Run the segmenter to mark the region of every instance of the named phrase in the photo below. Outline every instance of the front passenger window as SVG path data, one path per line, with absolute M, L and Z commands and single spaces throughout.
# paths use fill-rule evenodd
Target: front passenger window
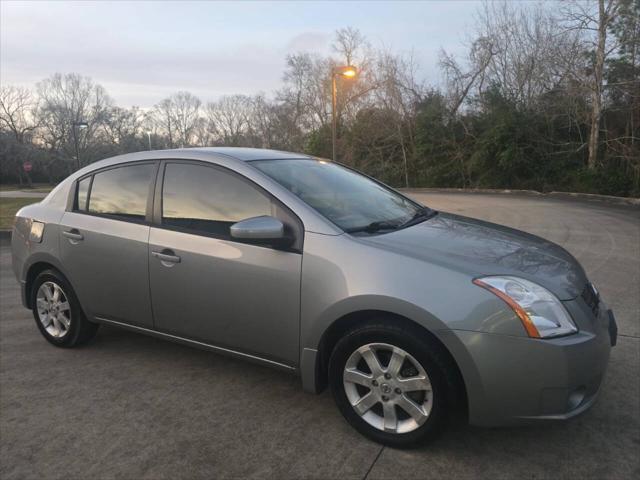
M 170 163 L 166 165 L 162 195 L 162 225 L 200 232 L 224 238 L 230 238 L 229 229 L 232 224 L 251 217 L 274 214 L 271 200 L 251 184 L 235 175 L 218 168 L 192 164 Z

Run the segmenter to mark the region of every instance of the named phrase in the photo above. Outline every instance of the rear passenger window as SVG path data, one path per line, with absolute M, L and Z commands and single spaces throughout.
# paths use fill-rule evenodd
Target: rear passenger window
M 226 238 L 230 237 L 229 227 L 238 221 L 253 217 L 274 214 L 271 200 L 254 186 L 235 175 L 214 167 L 189 164 L 170 163 L 166 165 L 162 197 L 162 223 L 166 225 L 196 231 Z
M 88 212 L 93 213 L 116 216 L 130 220 L 145 220 L 147 201 L 150 184 L 155 168 L 154 164 L 142 164 L 115 168 L 95 174 L 90 194 Z
M 76 204 L 75 209 L 79 211 L 87 211 L 87 205 L 88 193 L 91 180 L 91 176 L 79 181 L 77 187 L 77 193 Z

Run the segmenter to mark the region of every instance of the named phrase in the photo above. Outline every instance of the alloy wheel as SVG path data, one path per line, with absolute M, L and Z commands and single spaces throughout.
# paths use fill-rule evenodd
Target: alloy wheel
M 48 281 L 39 286 L 36 297 L 36 304 L 38 317 L 42 325 L 49 335 L 58 339 L 62 338 L 68 333 L 71 323 L 71 308 L 67 296 L 61 287 L 56 282 Z
M 428 419 L 433 407 L 433 394 L 430 380 L 423 366 L 412 356 L 401 348 L 386 343 L 372 343 L 362 346 L 352 353 L 346 362 L 343 374 L 343 382 L 346 395 L 355 412 L 367 423 L 377 429 L 390 433 L 408 433 L 420 427 Z

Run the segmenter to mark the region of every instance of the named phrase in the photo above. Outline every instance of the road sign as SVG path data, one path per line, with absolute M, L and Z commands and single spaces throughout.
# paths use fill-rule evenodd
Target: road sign
M 25 161 L 23 164 L 23 170 L 26 172 L 30 172 L 32 169 L 32 163 L 28 161 Z

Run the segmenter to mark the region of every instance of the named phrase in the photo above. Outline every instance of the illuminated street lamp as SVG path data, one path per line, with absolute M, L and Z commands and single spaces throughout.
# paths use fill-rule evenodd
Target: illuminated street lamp
M 85 129 L 88 128 L 88 124 L 85 122 L 74 122 L 72 125 L 73 134 L 75 147 L 76 157 L 77 170 L 81 169 L 80 168 L 79 150 L 76 130 L 77 128 L 81 129 Z
M 337 119 L 336 115 L 337 105 L 337 92 L 336 79 L 338 75 L 346 78 L 354 78 L 357 74 L 357 69 L 353 66 L 340 66 L 332 68 L 332 144 L 332 159 L 336 162 L 336 153 Z

